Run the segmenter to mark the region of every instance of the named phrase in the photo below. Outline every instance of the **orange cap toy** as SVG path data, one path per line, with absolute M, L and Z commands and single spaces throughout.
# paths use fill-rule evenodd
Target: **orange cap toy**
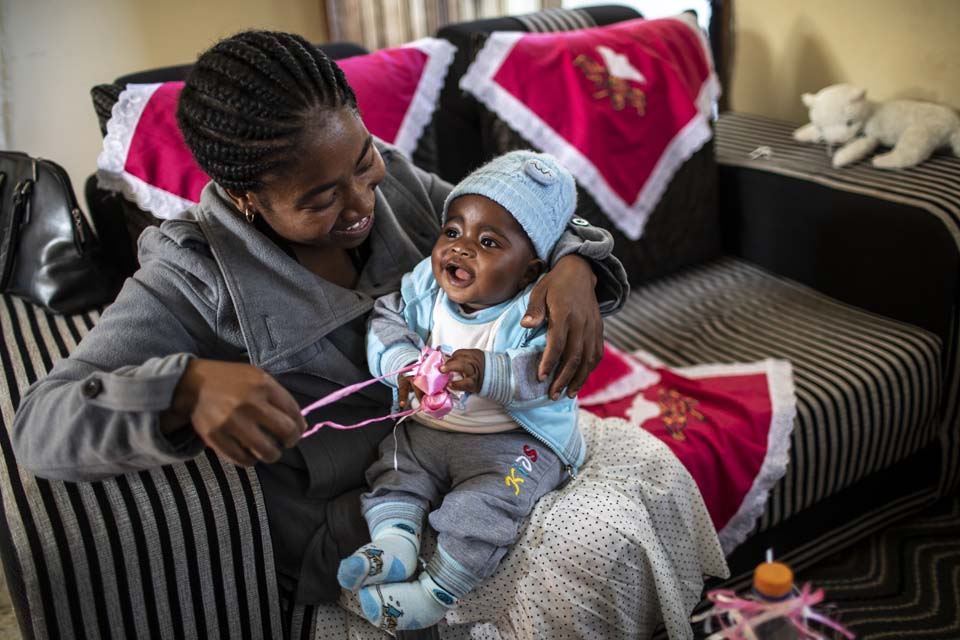
M 790 594 L 794 585 L 794 578 L 792 570 L 785 564 L 778 562 L 765 562 L 758 565 L 754 572 L 753 585 L 756 592 L 762 596 L 773 599 L 780 599 Z

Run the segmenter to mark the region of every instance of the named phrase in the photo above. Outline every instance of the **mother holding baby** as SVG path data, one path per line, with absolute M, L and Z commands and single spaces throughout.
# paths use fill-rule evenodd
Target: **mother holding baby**
M 12 438 L 20 465 L 40 476 L 71 481 L 89 481 L 187 460 L 209 447 L 238 466 L 256 465 L 268 515 L 280 588 L 303 604 L 336 599 L 338 592 L 337 563 L 369 539 L 358 496 L 366 490 L 364 475 L 391 423 L 347 431 L 323 430 L 305 440 L 301 405 L 369 377 L 364 348 L 367 318 L 375 298 L 398 290 L 402 276 L 428 255 L 440 232 L 440 216 L 450 185 L 416 167 L 394 149 L 371 138 L 361 119 L 355 96 L 336 63 L 298 35 L 251 31 L 222 40 L 200 56 L 187 80 L 178 107 L 178 123 L 197 162 L 212 177 L 199 202 L 180 218 L 146 230 L 139 240 L 140 268 L 77 349 L 27 392 L 16 417 Z M 540 367 L 540 378 L 553 376 L 550 395 L 575 394 L 598 361 L 603 345 L 601 314 L 621 305 L 628 286 L 607 232 L 584 224 L 569 227 L 550 257 L 550 270 L 533 292 L 523 325 L 533 327 L 549 321 L 547 345 Z M 322 419 L 351 423 L 388 413 L 392 401 L 388 388 L 377 385 L 323 410 Z

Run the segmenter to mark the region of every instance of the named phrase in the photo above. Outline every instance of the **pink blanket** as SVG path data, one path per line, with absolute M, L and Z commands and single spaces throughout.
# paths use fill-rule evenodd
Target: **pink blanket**
M 557 155 L 608 216 L 630 239 L 640 238 L 647 219 L 678 167 L 712 136 L 710 121 L 719 90 L 707 44 L 695 21 L 678 17 L 656 20 L 631 20 L 603 27 L 558 33 L 494 32 L 459 83 L 540 150 Z
M 648 354 L 625 354 L 607 344 L 603 359 L 580 393 L 580 407 L 602 417 L 619 417 L 657 436 L 667 444 L 695 480 L 718 533 L 724 552 L 728 554 L 747 537 L 764 509 L 769 490 L 785 473 L 796 408 L 791 366 L 783 360 L 766 360 L 754 363 L 718 364 L 672 369 L 661 366 Z
M 157 84 L 129 84 L 120 95 L 112 110 L 102 151 L 98 159 L 98 176 L 101 187 L 119 191 L 141 208 L 158 218 L 169 219 L 180 217 L 186 208 L 199 201 L 201 192 L 210 179 L 194 160 L 176 123 L 176 107 L 184 82 L 168 82 Z M 435 109 L 446 74 L 456 48 L 444 39 L 425 38 L 408 44 L 337 61 L 354 91 L 365 124 L 372 134 L 393 145 L 411 157 Z

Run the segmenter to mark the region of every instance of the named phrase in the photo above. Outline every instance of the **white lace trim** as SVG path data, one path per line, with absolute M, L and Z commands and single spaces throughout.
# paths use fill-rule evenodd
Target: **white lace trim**
M 104 138 L 102 150 L 97 159 L 97 178 L 99 187 L 108 190 L 118 192 L 144 210 L 161 219 L 172 219 L 181 217 L 184 210 L 195 203 L 148 183 L 140 178 L 127 172 L 125 166 L 132 139 L 143 111 L 153 94 L 162 84 L 129 84 L 121 93 L 112 109 L 111 117 L 107 123 L 107 134 Z
M 124 169 L 133 136 L 142 113 L 151 96 L 162 84 L 129 84 L 113 106 L 102 150 L 98 158 L 98 187 L 118 192 L 144 210 L 161 219 L 173 219 L 181 217 L 185 209 L 196 203 L 148 183 Z M 424 38 L 405 45 L 419 49 L 427 55 L 427 60 L 413 97 L 398 131 L 394 145 L 410 158 L 413 154 L 426 126 L 430 123 L 456 50 L 454 45 L 445 40 L 433 38 Z
M 424 38 L 405 45 L 419 49 L 427 55 L 427 62 L 420 77 L 414 96 L 406 112 L 393 144 L 408 157 L 412 157 L 425 128 L 429 124 L 436 109 L 440 93 L 443 87 L 446 76 L 457 48 L 446 40 L 434 38 Z
M 709 364 L 672 369 L 677 373 L 694 379 L 707 377 L 766 374 L 771 405 L 771 423 L 767 438 L 767 448 L 761 468 L 737 511 L 717 534 L 724 552 L 727 556 L 748 537 L 753 530 L 758 519 L 764 512 L 771 488 L 784 476 L 788 464 L 792 433 L 797 412 L 795 390 L 791 362 L 784 360 L 768 359 L 753 363 Z M 650 366 L 659 367 L 666 366 L 655 357 L 645 351 L 634 351 L 633 355 Z
M 791 438 L 796 416 L 796 398 L 791 365 L 787 360 L 767 360 L 762 363 L 767 377 L 772 410 L 771 423 L 767 438 L 767 450 L 760 470 L 737 511 L 717 534 L 725 555 L 729 554 L 747 538 L 754 528 L 758 519 L 764 512 L 771 489 L 785 474 L 788 463 Z
M 460 81 L 460 87 L 468 91 L 539 149 L 557 156 L 591 195 L 614 224 L 628 237 L 635 240 L 641 236 L 646 222 L 677 169 L 706 142 L 713 136 L 710 123 L 713 113 L 713 102 L 719 98 L 720 86 L 711 62 L 711 72 L 701 88 L 696 101 L 697 113 L 671 141 L 665 149 L 633 204 L 628 204 L 612 189 L 591 161 L 541 119 L 534 112 L 495 82 L 493 78 L 516 43 L 525 33 L 495 32 L 487 40 L 485 45 Z M 697 30 L 701 47 L 705 47 L 702 34 Z M 706 60 L 712 61 L 707 47 Z
M 589 396 L 578 396 L 578 402 L 581 407 L 591 406 L 616 401 L 637 393 L 659 382 L 661 377 L 657 372 L 649 368 L 644 364 L 612 347 L 607 345 L 608 349 L 621 356 L 622 360 L 630 367 L 630 372 L 603 389 Z

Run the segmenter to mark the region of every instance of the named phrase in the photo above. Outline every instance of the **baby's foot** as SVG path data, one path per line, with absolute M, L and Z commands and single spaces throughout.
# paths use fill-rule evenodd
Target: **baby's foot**
M 340 563 L 337 576 L 339 584 L 344 588 L 353 591 L 367 585 L 405 581 L 413 575 L 416 569 L 419 550 L 419 539 L 413 527 L 400 523 L 385 528 L 378 532 L 373 541 L 359 549 Z
M 450 593 L 441 587 L 425 571 L 420 574 L 418 581 L 368 586 L 360 590 L 359 597 L 364 617 L 378 627 L 388 630 L 410 630 L 430 627 L 442 620 L 447 612 L 456 605 L 457 599 Z

